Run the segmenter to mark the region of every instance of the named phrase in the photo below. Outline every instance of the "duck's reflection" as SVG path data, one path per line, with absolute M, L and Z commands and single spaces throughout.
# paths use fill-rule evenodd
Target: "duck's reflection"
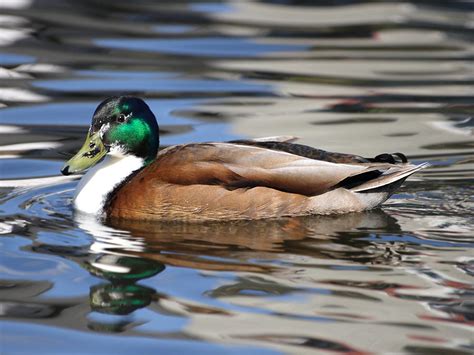
M 370 258 L 373 253 L 367 254 L 367 247 L 371 244 L 368 239 L 379 233 L 402 233 L 397 220 L 380 209 L 367 212 L 333 216 L 317 216 L 255 221 L 241 221 L 222 223 L 164 223 L 139 221 L 113 220 L 104 224 L 89 216 L 76 215 L 76 221 L 81 229 L 86 230 L 94 239 L 89 248 L 90 253 L 128 256 L 151 260 L 170 265 L 200 269 L 226 271 L 264 271 L 268 269 L 252 261 L 259 258 L 278 258 L 275 253 L 296 254 L 324 258 L 336 258 L 360 262 L 363 256 Z
M 148 287 L 136 284 L 137 281 L 153 276 L 163 271 L 166 267 L 161 263 L 146 259 L 131 257 L 105 254 L 99 256 L 95 259 L 84 264 L 85 268 L 93 275 L 108 281 L 91 287 L 90 292 L 90 301 L 91 309 L 101 313 L 121 315 L 126 315 L 131 313 L 137 309 L 148 306 L 151 302 L 152 298 L 156 291 Z
M 204 269 L 237 271 L 238 270 L 251 271 L 262 267 L 255 265 L 254 259 L 278 259 L 277 253 L 304 255 L 322 258 L 331 258 L 335 257 L 359 262 L 362 255 L 367 255 L 366 248 L 369 244 L 367 237 L 380 232 L 387 233 L 400 233 L 400 228 L 396 219 L 381 210 L 333 216 L 316 216 L 280 219 L 276 220 L 243 221 L 223 223 L 212 223 L 200 224 L 141 222 L 120 220 L 107 222 L 112 226 L 121 230 L 126 230 L 137 240 L 141 240 L 147 247 L 135 255 L 161 261 L 166 264 Z M 328 249 L 329 244 L 338 246 Z
M 400 230 L 395 218 L 380 210 L 369 212 L 335 216 L 305 217 L 271 220 L 197 224 L 183 223 L 159 223 L 131 221 L 109 221 L 104 224 L 88 216 L 80 215 L 74 216 L 80 228 L 88 232 L 93 238 L 90 246 L 87 260 L 80 262 L 82 266 L 95 276 L 108 281 L 91 287 L 90 292 L 90 305 L 92 310 L 104 314 L 127 315 L 165 296 L 151 288 L 137 284 L 137 281 L 157 275 L 165 270 L 165 265 L 169 265 L 206 270 L 258 272 L 269 273 L 278 268 L 277 263 L 283 253 L 309 256 L 326 259 L 334 258 L 360 261 L 364 258 L 374 257 L 373 253 L 365 251 L 370 243 L 364 238 L 378 231 L 396 232 Z M 264 260 L 270 262 L 258 262 Z

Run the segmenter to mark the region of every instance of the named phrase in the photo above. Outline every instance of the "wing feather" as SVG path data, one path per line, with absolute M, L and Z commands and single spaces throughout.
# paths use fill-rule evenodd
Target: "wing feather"
M 157 161 L 147 168 L 150 172 L 150 176 L 163 182 L 182 185 L 201 184 L 218 184 L 230 188 L 249 188 L 260 186 L 272 188 L 282 191 L 296 193 L 311 196 L 326 192 L 348 177 L 381 168 L 387 169 L 390 164 L 344 164 L 306 158 L 289 153 L 255 146 L 250 146 L 228 143 L 207 143 L 178 146 L 159 155 Z

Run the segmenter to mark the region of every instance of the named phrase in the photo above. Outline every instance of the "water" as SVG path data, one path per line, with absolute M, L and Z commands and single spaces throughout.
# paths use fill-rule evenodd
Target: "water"
M 2 0 L 0 15 L 0 165 L 0 244 L 1 353 L 81 354 L 90 353 L 290 353 L 438 353 L 469 354 L 474 351 L 472 327 L 474 319 L 473 252 L 474 91 L 473 42 L 474 5 L 470 1 L 419 1 L 415 2 L 351 1 L 144 1 L 124 2 L 108 1 Z M 81 146 L 93 110 L 105 96 L 127 92 L 146 98 L 163 128 L 162 145 L 288 134 L 301 137 L 300 142 L 331 150 L 372 156 L 378 153 L 404 151 L 416 164 L 427 160 L 433 166 L 409 180 L 383 209 L 351 215 L 202 225 L 138 223 L 108 226 L 72 212 L 71 199 L 77 180 L 58 175 L 64 160 Z

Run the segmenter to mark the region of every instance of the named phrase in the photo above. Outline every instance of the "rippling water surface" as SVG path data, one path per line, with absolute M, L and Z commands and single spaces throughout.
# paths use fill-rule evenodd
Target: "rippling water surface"
M 109 1 L 1 0 L 0 5 L 0 294 L 1 304 L 0 353 L 82 354 L 87 353 L 299 353 L 374 353 L 378 352 L 471 354 L 473 350 L 474 294 L 473 230 L 474 220 L 474 88 L 474 4 L 470 1 L 338 1 L 256 0 L 209 2 L 197 1 Z M 80 147 L 94 108 L 103 97 L 124 92 L 147 98 L 163 129 L 163 145 L 287 134 L 301 136 L 301 142 L 325 149 L 372 156 L 382 152 L 404 151 L 414 162 L 429 161 L 433 165 L 408 181 L 383 209 L 351 215 L 198 225 L 141 223 L 107 226 L 72 212 L 71 199 L 77 180 L 58 175 L 63 161 Z

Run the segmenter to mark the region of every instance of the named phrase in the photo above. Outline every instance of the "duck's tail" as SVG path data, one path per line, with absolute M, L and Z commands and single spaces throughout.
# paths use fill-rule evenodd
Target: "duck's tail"
M 430 164 L 426 162 L 418 165 L 406 164 L 398 164 L 391 167 L 385 171 L 377 177 L 356 186 L 351 187 L 350 190 L 354 192 L 371 192 L 376 189 L 393 190 L 399 186 L 400 186 L 403 181 L 411 175 L 429 166 Z

